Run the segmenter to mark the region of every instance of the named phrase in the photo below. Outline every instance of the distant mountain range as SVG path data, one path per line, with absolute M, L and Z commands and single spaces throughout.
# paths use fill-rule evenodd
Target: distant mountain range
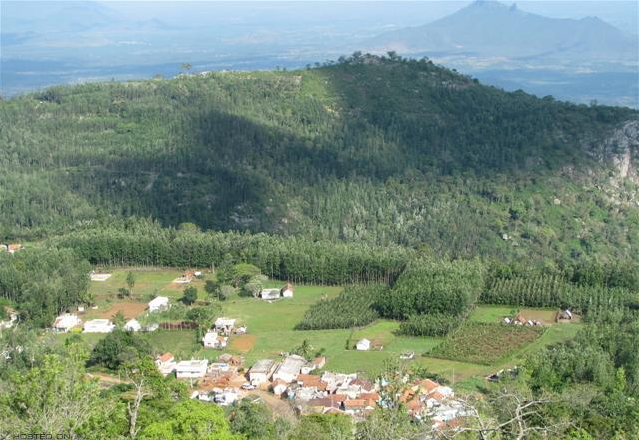
M 4 0 L 2 6 L 0 94 L 5 97 L 57 84 L 176 76 L 183 62 L 192 64 L 192 71 L 292 69 L 336 59 L 357 51 L 379 54 L 394 51 L 403 56 L 419 58 L 426 56 L 436 63 L 453 68 L 487 83 L 512 91 L 519 89 L 541 96 L 552 95 L 559 99 L 583 103 L 597 102 L 639 108 L 639 38 L 623 32 L 598 18 L 568 19 L 549 18 L 494 1 L 460 2 L 426 2 L 394 3 L 336 2 L 330 11 L 314 2 L 186 2 L 182 3 L 160 2 L 137 7 L 137 14 L 115 2 L 79 1 L 49 2 Z
M 393 51 L 408 55 L 422 54 L 445 55 L 461 55 L 467 57 L 490 57 L 495 59 L 485 61 L 492 64 L 501 63 L 506 58 L 513 61 L 529 62 L 534 59 L 552 60 L 561 64 L 579 61 L 583 64 L 593 64 L 599 62 L 629 64 L 636 66 L 639 55 L 639 43 L 636 37 L 628 35 L 609 24 L 595 17 L 579 19 L 556 19 L 522 11 L 514 4 L 510 7 L 497 1 L 479 0 L 453 14 L 426 25 L 397 30 L 382 34 L 368 41 L 366 47 L 376 52 Z

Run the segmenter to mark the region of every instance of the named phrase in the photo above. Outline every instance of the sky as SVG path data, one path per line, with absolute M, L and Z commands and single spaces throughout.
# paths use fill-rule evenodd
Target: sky
M 339 10 L 345 13 L 352 12 L 391 19 L 396 18 L 409 23 L 424 24 L 452 13 L 470 3 L 470 1 L 436 0 L 396 1 L 397 2 L 363 0 L 346 2 L 337 0 L 326 0 L 322 1 L 310 0 L 303 1 L 295 0 L 286 0 L 275 2 L 269 0 L 211 1 L 139 0 L 101 0 L 115 9 L 140 18 L 154 17 L 168 22 L 175 21 L 189 15 L 189 11 L 202 10 L 213 5 L 223 6 L 223 10 L 238 8 L 238 4 L 242 4 L 247 9 L 260 10 L 258 4 L 273 5 L 283 4 L 288 6 L 295 5 L 295 10 L 306 4 L 320 18 L 322 8 L 317 6 L 325 5 L 325 15 L 331 16 L 331 10 Z M 526 11 L 557 18 L 581 18 L 589 16 L 596 16 L 614 25 L 627 32 L 637 33 L 639 25 L 639 1 L 566 0 L 525 0 L 516 2 L 517 6 Z M 190 17 L 196 21 L 198 17 Z M 505 1 L 506 5 L 513 2 Z M 389 10 L 391 3 L 393 8 Z M 415 11 L 421 12 L 415 15 Z
M 113 78 L 121 80 L 152 77 L 156 75 L 173 76 L 182 62 L 188 62 L 200 70 L 297 68 L 339 57 L 364 47 L 367 41 L 392 30 L 424 25 L 454 13 L 470 4 L 471 0 L 415 0 L 411 1 L 333 0 L 241 0 L 237 1 L 117 0 L 0 0 L 0 95 L 7 96 L 56 84 L 103 80 Z M 550 17 L 578 19 L 595 16 L 639 39 L 639 1 L 635 0 L 523 0 L 516 3 L 520 10 Z M 510 7 L 512 0 L 501 2 Z M 512 87 L 520 87 L 519 78 Z M 596 83 L 610 83 L 607 78 Z M 618 72 L 617 66 L 609 71 Z

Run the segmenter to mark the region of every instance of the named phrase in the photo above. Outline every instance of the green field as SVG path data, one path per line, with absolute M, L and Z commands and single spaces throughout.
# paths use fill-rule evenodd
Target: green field
M 277 358 L 281 352 L 289 352 L 307 339 L 315 351 L 322 351 L 327 358 L 327 369 L 346 372 L 362 372 L 371 376 L 380 370 L 385 359 L 398 357 L 401 353 L 414 351 L 417 357 L 409 363 L 423 367 L 463 386 L 471 386 L 484 376 L 498 369 L 518 364 L 531 352 L 546 345 L 567 340 L 573 337 L 581 327 L 579 323 L 547 325 L 543 334 L 528 339 L 520 345 L 509 347 L 488 360 L 476 358 L 472 363 L 461 358 L 454 360 L 431 356 L 430 352 L 443 344 L 446 338 L 397 336 L 399 323 L 391 320 L 379 320 L 362 328 L 348 329 L 299 331 L 294 328 L 309 307 L 322 297 L 335 297 L 343 289 L 333 286 L 298 285 L 295 290 L 295 297 L 271 302 L 234 295 L 223 303 L 223 315 L 238 319 L 238 323 L 248 326 L 248 335 L 239 339 L 233 335 L 227 351 L 244 357 L 247 368 L 259 358 Z M 178 358 L 201 357 L 215 359 L 221 351 L 201 348 L 192 330 L 172 331 L 160 330 L 145 336 L 156 350 L 173 352 Z M 171 282 L 183 272 L 171 269 L 156 270 L 134 270 L 136 280 L 131 301 L 145 301 L 151 294 L 168 296 L 176 300 L 181 297 L 184 286 Z M 126 286 L 126 269 L 113 270 L 113 276 L 105 282 L 92 282 L 90 288 L 102 310 L 118 300 L 116 296 L 118 288 Z M 468 318 L 468 324 L 498 324 L 504 316 L 513 316 L 519 311 L 516 307 L 484 305 L 476 307 Z M 384 347 L 381 351 L 360 352 L 353 349 L 356 342 L 364 337 Z M 193 280 L 192 284 L 198 288 L 200 300 L 207 298 L 203 288 L 205 280 Z M 473 349 L 479 353 L 486 350 L 482 338 L 474 338 Z M 92 345 L 104 335 L 82 335 Z M 548 309 L 526 309 L 525 313 L 551 314 Z M 267 283 L 267 287 L 280 287 L 284 282 L 272 280 Z M 67 336 L 57 336 L 62 340 Z

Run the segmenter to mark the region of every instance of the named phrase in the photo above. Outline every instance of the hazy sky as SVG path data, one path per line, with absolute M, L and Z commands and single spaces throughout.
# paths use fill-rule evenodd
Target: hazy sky
M 332 17 L 339 12 L 346 15 L 359 14 L 372 18 L 400 21 L 404 24 L 424 24 L 452 13 L 472 2 L 469 1 L 439 0 L 399 1 L 395 2 L 362 0 L 348 2 L 333 0 L 318 1 L 314 0 L 300 1 L 286 0 L 275 2 L 266 0 L 250 1 L 204 1 L 144 0 L 127 1 L 117 0 L 101 0 L 113 8 L 139 18 L 157 18 L 168 22 L 180 20 L 188 16 L 197 21 L 199 17 L 197 12 L 212 8 L 223 10 L 253 11 L 258 17 L 260 10 L 273 8 L 292 9 L 299 11 L 306 10 L 321 17 Z M 540 0 L 525 0 L 517 2 L 518 7 L 526 11 L 557 18 L 582 18 L 588 16 L 596 16 L 628 32 L 636 33 L 639 26 L 639 1 L 563 0 L 558 1 Z M 505 1 L 505 5 L 513 2 Z
M 365 1 L 307 0 L 303 1 L 283 0 L 275 2 L 267 0 L 232 1 L 120 0 L 100 0 L 95 3 L 101 3 L 129 17 L 141 20 L 158 19 L 169 24 L 180 25 L 191 24 L 195 26 L 206 24 L 212 14 L 221 17 L 234 18 L 243 22 L 255 22 L 266 19 L 271 21 L 277 16 L 284 24 L 300 19 L 319 22 L 323 20 L 341 20 L 402 26 L 421 25 L 450 14 L 467 5 L 471 1 L 443 0 L 396 1 Z M 639 2 L 635 0 L 610 1 L 592 0 L 525 0 L 516 3 L 519 8 L 526 11 L 557 18 L 582 18 L 588 16 L 596 16 L 614 25 L 627 32 L 637 33 L 639 25 Z M 1 0 L 0 11 L 5 12 L 8 17 L 3 18 L 3 26 L 10 27 L 17 11 L 24 15 L 38 13 L 37 8 L 30 7 L 29 4 L 42 3 L 42 0 Z M 49 4 L 62 4 L 71 2 L 48 0 Z M 511 5 L 511 0 L 502 2 Z

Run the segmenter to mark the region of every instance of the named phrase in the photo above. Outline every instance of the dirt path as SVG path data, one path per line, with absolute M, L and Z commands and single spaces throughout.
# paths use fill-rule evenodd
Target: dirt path
M 257 389 L 249 392 L 249 395 L 253 395 L 259 397 L 272 409 L 273 413 L 290 421 L 294 423 L 297 419 L 293 408 L 287 400 L 281 399 L 266 391 Z

